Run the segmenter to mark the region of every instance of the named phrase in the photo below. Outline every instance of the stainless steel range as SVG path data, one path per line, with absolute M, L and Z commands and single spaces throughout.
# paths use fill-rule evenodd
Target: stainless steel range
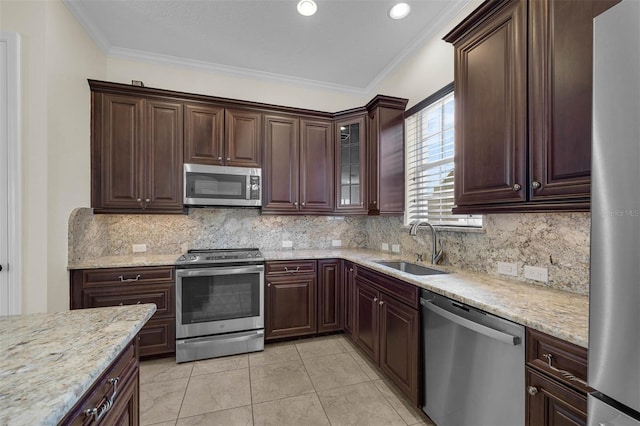
M 176 362 L 182 362 L 264 350 L 264 259 L 259 249 L 254 248 L 242 249 L 218 249 L 190 250 L 176 261 Z

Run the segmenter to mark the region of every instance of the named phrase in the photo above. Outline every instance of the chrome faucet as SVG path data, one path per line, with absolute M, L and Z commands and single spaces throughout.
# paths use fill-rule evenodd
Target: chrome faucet
M 417 234 L 418 227 L 424 225 L 428 226 L 431 230 L 432 236 L 432 264 L 438 264 L 442 259 L 444 255 L 443 249 L 443 245 L 442 241 L 438 240 L 437 236 L 437 232 L 433 225 L 426 221 L 420 221 L 412 223 L 409 232 L 410 236 L 416 236 Z M 437 248 L 439 245 L 439 251 Z

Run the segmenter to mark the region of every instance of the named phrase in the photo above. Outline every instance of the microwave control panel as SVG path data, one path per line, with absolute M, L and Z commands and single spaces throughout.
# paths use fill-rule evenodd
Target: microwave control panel
M 260 183 L 260 176 L 250 176 L 250 195 L 249 199 L 255 199 L 259 200 L 260 198 L 260 190 L 261 192 Z

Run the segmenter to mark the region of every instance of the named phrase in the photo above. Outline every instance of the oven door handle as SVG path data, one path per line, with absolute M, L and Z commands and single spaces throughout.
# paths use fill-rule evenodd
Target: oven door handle
M 253 330 L 245 332 L 239 332 L 237 336 L 229 337 L 228 335 L 208 336 L 194 338 L 184 339 L 177 339 L 177 343 L 183 343 L 187 342 L 191 345 L 210 345 L 213 340 L 220 339 L 224 339 L 226 343 L 235 342 L 235 343 L 247 341 L 251 340 L 264 335 L 264 330 L 260 329 L 261 330 Z
M 222 266 L 218 267 L 193 268 L 187 269 L 176 269 L 176 277 L 210 276 L 215 275 L 232 275 L 236 274 L 259 273 L 264 272 L 264 265 L 247 265 L 245 266 L 238 266 L 226 267 Z

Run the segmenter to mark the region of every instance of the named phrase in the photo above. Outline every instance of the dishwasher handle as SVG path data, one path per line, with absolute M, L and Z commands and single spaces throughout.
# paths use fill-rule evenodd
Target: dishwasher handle
M 421 305 L 432 312 L 461 326 L 486 336 L 514 346 L 520 344 L 521 340 L 519 336 L 515 336 L 486 326 L 462 317 L 446 310 L 425 299 L 420 298 Z

